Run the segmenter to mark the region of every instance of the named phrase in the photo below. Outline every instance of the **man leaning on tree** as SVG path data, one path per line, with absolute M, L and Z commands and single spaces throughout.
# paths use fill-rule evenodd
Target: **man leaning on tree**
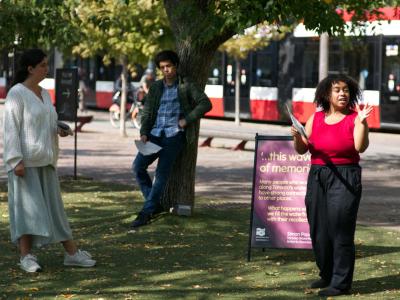
M 149 141 L 158 145 L 162 148 L 159 152 L 148 155 L 138 153 L 133 163 L 132 168 L 145 200 L 143 207 L 130 227 L 135 228 L 148 224 L 153 217 L 163 211 L 161 199 L 173 165 L 186 143 L 196 143 L 196 136 L 195 123 L 207 112 L 212 108 L 211 102 L 204 92 L 189 80 L 178 75 L 177 70 L 179 63 L 178 55 L 174 51 L 166 50 L 158 53 L 155 57 L 155 64 L 162 71 L 163 79 L 157 81 L 152 84 L 146 97 L 142 117 L 142 125 L 140 130 L 141 140 L 144 144 Z M 153 163 L 158 157 L 158 162 L 155 172 L 155 178 L 153 183 L 147 171 L 149 165 Z

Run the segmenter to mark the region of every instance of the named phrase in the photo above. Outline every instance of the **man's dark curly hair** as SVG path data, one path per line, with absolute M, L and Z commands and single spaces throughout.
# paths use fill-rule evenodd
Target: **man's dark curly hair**
M 329 75 L 321 81 L 318 85 L 316 89 L 314 102 L 318 106 L 322 107 L 323 111 L 328 111 L 330 107 L 330 100 L 332 89 L 333 84 L 340 82 L 343 82 L 347 84 L 349 91 L 349 95 L 350 93 L 348 108 L 353 109 L 358 102 L 361 97 L 361 92 L 360 88 L 358 84 L 355 80 L 348 76 L 343 74 L 332 74 L 334 75 Z
M 171 50 L 165 50 L 156 54 L 155 58 L 154 59 L 156 65 L 159 69 L 159 65 L 161 61 L 171 61 L 177 68 L 179 64 L 179 58 L 176 52 L 175 52 Z

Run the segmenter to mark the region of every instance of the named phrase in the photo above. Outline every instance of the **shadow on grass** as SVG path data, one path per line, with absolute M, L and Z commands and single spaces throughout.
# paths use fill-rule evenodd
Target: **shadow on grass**
M 397 290 L 398 292 L 399 286 L 399 280 L 400 274 L 394 274 L 396 275 L 391 275 L 379 277 L 372 277 L 367 279 L 354 281 L 352 293 L 358 293 L 362 295 L 382 292 L 383 291 Z M 396 298 L 391 298 L 394 299 Z
M 318 276 L 312 252 L 307 250 L 268 249 L 264 252 L 258 249 L 252 249 L 252 262 L 246 262 L 248 236 L 249 210 L 242 207 L 200 207 L 191 218 L 166 215 L 147 226 L 142 227 L 134 233 L 127 233 L 134 214 L 143 204 L 140 195 L 126 187 L 87 181 L 62 181 L 63 198 L 75 237 L 80 247 L 90 251 L 98 262 L 97 267 L 88 269 L 62 268 L 62 248 L 58 245 L 51 245 L 36 252 L 45 270 L 40 274 L 25 274 L 16 266 L 17 256 L 14 246 L 9 244 L 7 222 L 0 218 L 0 244 L 2 258 L 0 264 L 4 276 L 0 276 L 0 298 L 4 299 L 29 296 L 50 299 L 71 295 L 79 299 L 103 298 L 108 299 L 213 299 L 220 297 L 231 299 L 318 299 L 314 291 L 310 292 L 305 288 Z M 388 241 L 384 232 L 359 225 L 358 230 L 357 262 L 361 265 L 360 274 L 354 284 L 354 290 L 362 294 L 377 293 L 393 288 L 395 275 L 386 270 L 399 269 L 399 262 L 391 258 L 399 256 L 400 248 L 396 245 L 397 233 Z M 365 277 L 377 268 L 369 260 L 386 260 L 389 267 L 376 275 L 381 281 L 377 282 Z M 6 205 L 1 204 L 1 211 Z
M 132 191 L 132 188 L 126 185 L 116 184 L 105 184 L 100 182 L 94 181 L 89 178 L 84 178 L 78 177 L 78 180 L 73 180 L 73 176 L 60 176 L 60 183 L 63 193 L 71 193 L 98 192 L 96 193 L 103 192 L 112 192 L 116 193 L 121 192 L 127 192 Z

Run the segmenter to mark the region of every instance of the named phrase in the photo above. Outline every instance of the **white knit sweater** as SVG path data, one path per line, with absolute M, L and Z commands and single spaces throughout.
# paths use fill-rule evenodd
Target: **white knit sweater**
M 57 114 L 53 105 L 49 93 L 43 88 L 41 94 L 43 102 L 29 89 L 22 84 L 17 84 L 9 90 L 6 99 L 3 120 L 3 128 L 4 150 L 3 157 L 7 172 L 14 169 L 18 163 L 22 160 L 25 167 L 38 167 L 50 165 L 56 166 L 58 155 Z

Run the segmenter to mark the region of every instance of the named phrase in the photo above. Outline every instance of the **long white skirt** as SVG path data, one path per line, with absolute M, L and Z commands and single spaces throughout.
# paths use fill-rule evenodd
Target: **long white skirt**
M 19 177 L 15 175 L 13 171 L 8 172 L 8 198 L 10 222 L 11 239 L 13 243 L 17 243 L 19 238 L 23 235 L 33 235 L 33 247 L 40 247 L 50 243 L 54 243 L 73 239 L 61 197 L 59 181 L 54 166 L 47 166 L 45 167 L 26 167 L 24 177 Z

